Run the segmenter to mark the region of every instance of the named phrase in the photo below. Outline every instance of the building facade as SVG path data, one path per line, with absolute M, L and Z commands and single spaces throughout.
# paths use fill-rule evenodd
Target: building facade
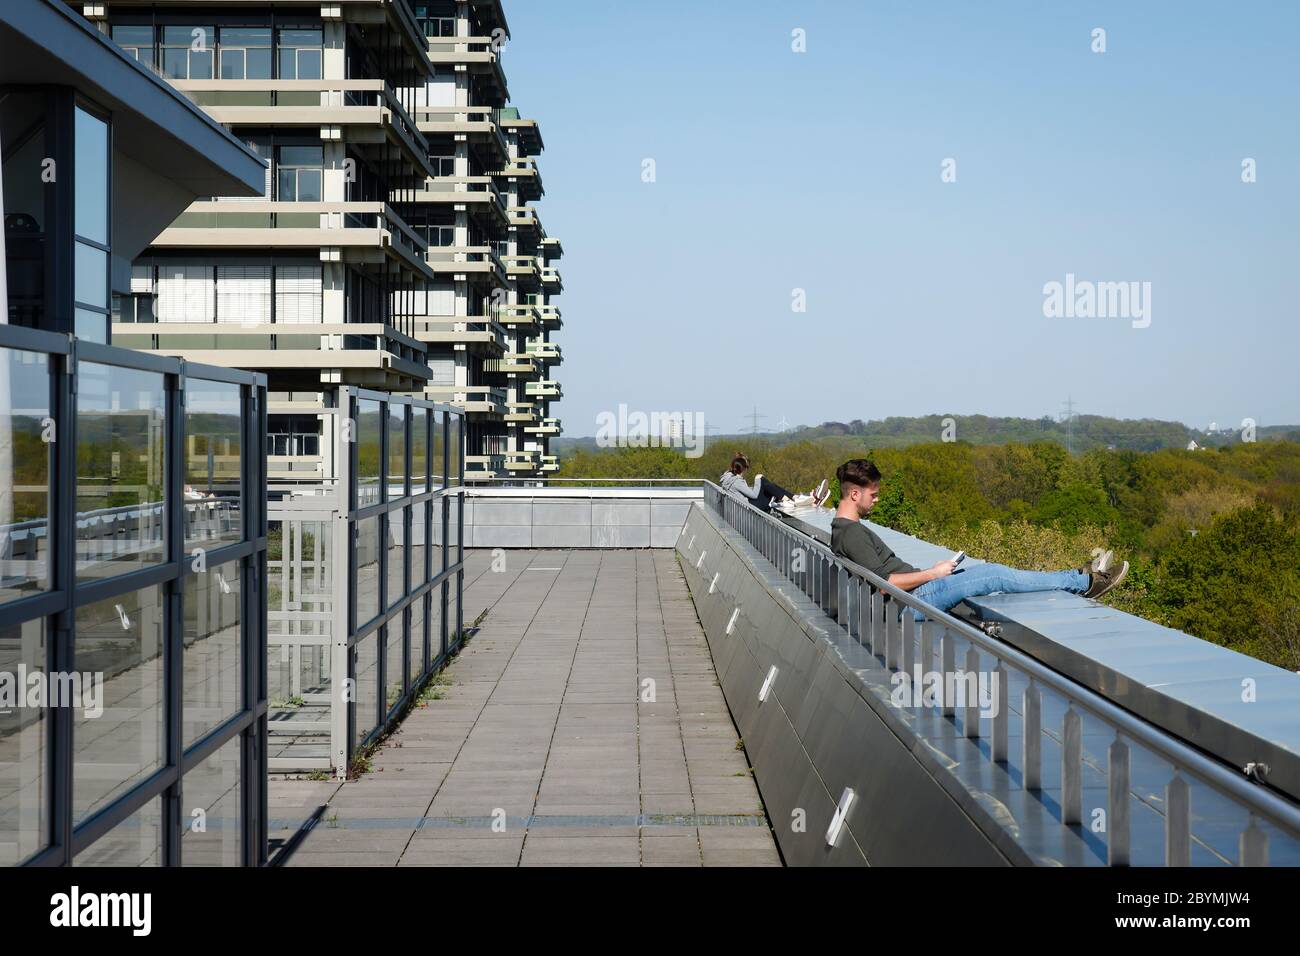
M 547 445 L 560 426 L 550 412 L 561 391 L 551 375 L 561 356 L 550 335 L 559 327 L 559 243 L 546 236 L 533 205 L 543 194 L 535 156 L 543 148 L 536 124 L 511 110 L 501 60 L 509 32 L 499 1 L 348 0 L 328 5 L 277 0 L 260 5 L 118 0 L 82 7 L 87 19 L 206 111 L 269 163 L 260 197 L 210 197 L 191 204 L 133 264 L 129 293 L 114 298 L 112 334 L 116 344 L 266 373 L 271 389 L 268 448 L 271 478 L 301 482 L 336 477 L 338 469 L 323 410 L 336 407 L 339 385 L 418 395 L 463 408 L 467 415 L 467 479 L 541 477 L 557 467 Z

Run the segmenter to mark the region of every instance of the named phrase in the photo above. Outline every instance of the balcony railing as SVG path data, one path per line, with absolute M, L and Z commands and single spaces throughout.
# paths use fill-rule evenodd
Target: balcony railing
M 1113 866 L 1132 863 L 1133 792 L 1163 816 L 1164 862 L 1171 866 L 1189 866 L 1193 848 L 1213 841 L 1212 854 L 1241 866 L 1267 865 L 1272 844 L 1280 856 L 1295 860 L 1300 853 L 1300 809 L 1236 769 L 1226 766 L 967 621 L 933 607 L 833 552 L 821 542 L 705 483 L 705 503 L 830 618 L 833 627 L 866 650 L 898 680 L 911 680 L 913 674 L 997 674 L 1000 699 L 985 717 L 976 693 L 956 704 L 942 694 L 912 700 L 913 728 L 922 739 L 959 736 L 976 743 L 991 776 L 1014 778 L 1016 788 L 1055 801 L 1053 814 L 1067 842 L 1086 832 L 1105 845 L 1105 860 Z M 1084 809 L 1085 782 L 1091 780 L 1107 822 L 1104 829 L 1089 828 Z M 1044 753 L 1060 756 L 1059 791 L 1044 779 Z M 1024 690 L 1019 702 L 1008 699 L 1011 682 Z M 1049 726 L 1048 715 L 1059 715 L 1059 726 Z M 1235 832 L 1224 827 L 1228 819 L 1237 819 Z

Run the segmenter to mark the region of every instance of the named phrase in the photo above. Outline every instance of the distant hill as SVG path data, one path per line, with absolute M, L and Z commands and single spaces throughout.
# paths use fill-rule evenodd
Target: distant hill
M 850 439 L 855 446 L 867 445 L 874 448 L 897 448 L 943 440 L 946 432 L 955 440 L 978 445 L 995 445 L 1047 441 L 1073 447 L 1075 453 L 1095 448 L 1114 448 L 1119 450 L 1152 451 L 1168 448 L 1186 448 L 1191 440 L 1205 447 L 1220 447 L 1242 442 L 1240 429 L 1224 429 L 1211 433 L 1176 422 L 1151 419 L 1131 420 L 1079 414 L 1070 424 L 1050 417 L 1036 419 L 1007 417 L 930 415 L 915 417 L 892 417 L 881 420 L 841 422 L 829 421 L 817 426 L 803 426 L 776 433 L 759 433 L 766 442 L 776 447 L 801 440 L 834 445 L 841 439 Z M 559 437 L 551 442 L 551 452 L 563 456 L 575 449 L 597 450 L 595 437 Z M 1296 425 L 1257 426 L 1255 440 L 1284 439 L 1300 442 L 1300 426 Z M 707 442 L 741 442 L 752 437 L 749 433 L 729 435 L 710 435 Z

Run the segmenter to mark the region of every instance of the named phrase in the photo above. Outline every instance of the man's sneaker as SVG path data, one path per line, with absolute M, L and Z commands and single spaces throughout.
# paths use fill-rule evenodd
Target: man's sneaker
M 812 491 L 811 496 L 815 504 L 819 506 L 826 500 L 829 494 L 829 484 L 827 479 L 823 478 L 819 485 Z
M 1128 573 L 1129 565 L 1126 560 L 1118 570 L 1092 571 L 1090 585 L 1084 596 L 1088 598 L 1097 599 L 1112 590 L 1122 582 Z

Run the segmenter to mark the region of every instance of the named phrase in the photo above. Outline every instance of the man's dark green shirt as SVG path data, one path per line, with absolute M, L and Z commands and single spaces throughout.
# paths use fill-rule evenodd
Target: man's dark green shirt
M 832 521 L 831 532 L 831 543 L 833 552 L 858 564 L 887 581 L 890 574 L 914 572 L 918 569 L 901 560 L 870 528 L 860 522 L 836 516 Z

